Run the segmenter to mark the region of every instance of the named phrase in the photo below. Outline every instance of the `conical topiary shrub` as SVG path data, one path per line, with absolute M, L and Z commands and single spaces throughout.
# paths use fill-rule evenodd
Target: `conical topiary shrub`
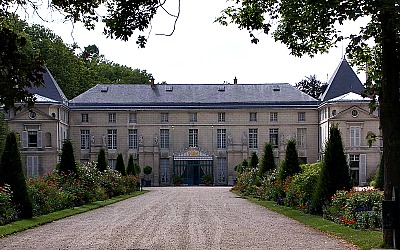
M 128 161 L 127 172 L 126 170 L 127 174 L 128 175 L 135 175 L 135 167 L 134 162 L 133 155 L 130 155 Z
M 260 171 L 260 176 L 264 176 L 267 172 L 274 170 L 276 168 L 275 159 L 273 152 L 273 147 L 270 143 L 266 143 L 264 146 L 264 150 L 263 155 L 261 160 Z
M 126 176 L 126 172 L 124 163 L 123 159 L 123 155 L 121 153 L 119 154 L 118 154 L 115 167 L 115 170 L 119 172 L 122 176 Z
M 73 148 L 71 140 L 66 139 L 63 143 L 62 150 L 61 158 L 59 166 L 59 172 L 62 173 L 69 174 L 71 173 L 77 176 L 77 168 L 73 151 Z
M 108 166 L 106 158 L 105 149 L 103 148 L 101 148 L 98 155 L 97 164 L 96 166 L 99 171 L 102 172 L 107 171 L 105 170 L 109 167 Z
M 349 168 L 344 151 L 342 140 L 341 136 L 340 131 L 337 126 L 333 125 L 330 129 L 328 141 L 327 141 L 324 154 L 324 159 L 315 192 L 314 193 L 312 203 L 314 207 L 316 213 L 322 213 L 323 206 L 328 203 L 331 197 L 335 194 L 337 190 L 348 190 L 352 187 Z
M 33 213 L 32 208 L 32 202 L 27 190 L 26 181 L 22 166 L 21 158 L 15 133 L 9 133 L 7 137 L 0 165 L 0 186 L 3 186 L 5 183 L 9 184 L 13 193 L 12 201 L 13 201 L 20 213 L 19 213 L 18 217 L 25 219 L 32 218 Z

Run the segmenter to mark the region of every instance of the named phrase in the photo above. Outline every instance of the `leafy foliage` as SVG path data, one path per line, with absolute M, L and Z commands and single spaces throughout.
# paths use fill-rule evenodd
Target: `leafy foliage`
M 119 172 L 122 176 L 126 176 L 125 164 L 124 163 L 123 156 L 120 152 L 120 154 L 118 154 L 116 162 L 115 170 Z
M 249 164 L 251 168 L 256 168 L 258 165 L 259 160 L 256 152 L 252 152 L 251 155 Z
M 106 157 L 105 149 L 103 148 L 101 148 L 98 154 L 97 165 L 96 165 L 98 170 L 101 172 L 103 172 L 107 170 L 108 166 L 107 162 Z
M 128 160 L 127 170 L 126 171 L 127 175 L 134 175 L 136 176 L 135 172 L 135 168 L 133 156 L 134 155 L 130 154 Z
M 1 158 L 0 171 L 0 186 L 4 186 L 5 184 L 9 184 L 13 193 L 12 201 L 16 205 L 18 213 L 18 218 L 32 218 L 32 204 L 31 199 L 28 193 L 19 150 L 17 140 L 14 132 L 8 134 L 3 154 Z
M 313 199 L 313 203 L 315 207 L 317 213 L 321 213 L 323 205 L 325 205 L 336 192 L 338 190 L 348 190 L 352 187 L 351 183 L 349 167 L 347 163 L 346 157 L 344 153 L 344 149 L 339 128 L 333 124 L 330 129 L 329 133 L 329 137 L 325 147 L 324 159 L 322 167 L 321 174 L 318 181 L 316 190 Z
M 320 96 L 325 90 L 327 86 L 327 84 L 325 83 L 320 82 L 322 81 L 317 80 L 315 75 L 310 75 L 296 84 L 295 86 L 301 91 L 317 99 L 320 97 Z
M 0 226 L 4 225 L 13 221 L 17 220 L 17 211 L 15 206 L 12 200 L 13 194 L 10 185 L 6 184 L 4 186 L 0 186 Z
M 2 153 L 4 149 L 4 147 L 9 130 L 8 125 L 5 120 L 5 115 L 3 111 L 1 109 L 0 111 L 0 158 L 1 160 Z
M 61 157 L 61 158 L 59 166 L 59 172 L 61 173 L 77 175 L 77 167 L 75 162 L 75 158 L 73 150 L 72 141 L 68 139 L 67 139 L 63 141 L 63 143 Z
M 381 159 L 380 163 L 378 167 L 378 172 L 376 173 L 375 182 L 375 188 L 378 188 L 382 190 L 384 187 L 384 160 L 382 156 Z
M 29 106 L 32 106 L 36 98 L 25 89 L 35 86 L 41 86 L 43 83 L 43 78 L 42 74 L 44 71 L 43 67 L 43 62 L 33 51 L 32 46 L 26 37 L 15 32 L 2 24 L 0 19 L 0 68 L 0 89 L 2 90 L 0 93 L 0 105 L 3 104 L 5 109 L 7 109 L 14 106 L 14 103 L 19 102 L 25 103 Z
M 279 178 L 284 181 L 287 177 L 292 176 L 301 171 L 300 164 L 299 166 L 299 161 L 296 146 L 296 141 L 294 140 L 289 140 L 287 144 L 285 155 L 285 162 L 280 169 L 279 174 Z
M 152 172 L 152 167 L 149 166 L 145 166 L 143 170 L 143 173 L 146 175 L 150 175 Z
M 349 191 L 337 191 L 331 199 L 330 205 L 326 206 L 325 209 L 324 217 L 337 223 L 345 225 L 357 229 L 377 229 L 382 227 L 382 208 L 383 192 L 375 189 L 370 189 L 357 191 L 353 189 Z
M 269 143 L 265 143 L 264 148 L 263 155 L 261 160 L 260 169 L 260 175 L 262 176 L 276 168 L 275 159 L 273 152 L 273 146 Z

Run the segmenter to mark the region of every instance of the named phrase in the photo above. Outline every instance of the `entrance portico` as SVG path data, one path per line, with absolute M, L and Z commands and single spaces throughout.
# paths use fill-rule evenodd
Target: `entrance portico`
M 208 154 L 196 147 L 191 147 L 179 153 L 173 157 L 173 176 L 182 176 L 184 184 L 193 185 L 198 185 L 202 183 L 202 179 L 204 175 L 211 175 L 214 179 L 214 161 L 212 156 Z

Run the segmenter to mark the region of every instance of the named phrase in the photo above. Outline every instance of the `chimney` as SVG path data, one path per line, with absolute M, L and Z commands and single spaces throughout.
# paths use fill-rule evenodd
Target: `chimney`
M 236 75 L 234 79 L 234 84 L 237 84 L 237 80 Z

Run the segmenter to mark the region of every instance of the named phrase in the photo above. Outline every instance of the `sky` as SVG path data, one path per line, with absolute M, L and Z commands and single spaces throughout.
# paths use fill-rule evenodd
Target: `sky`
M 214 22 L 215 18 L 219 16 L 221 11 L 230 4 L 224 0 L 181 0 L 181 13 L 174 34 L 170 36 L 154 35 L 160 33 L 169 33 L 173 30 L 174 19 L 161 12 L 157 13 L 153 21 L 152 31 L 145 49 L 137 47 L 136 40 L 139 33 L 135 33 L 129 41 L 125 42 L 108 38 L 102 34 L 102 25 L 97 25 L 95 30 L 89 32 L 80 24 L 63 23 L 61 18 L 56 18 L 54 14 L 41 15 L 45 20 L 56 19 L 52 22 L 43 22 L 36 16 L 29 15 L 29 21 L 41 24 L 51 29 L 56 34 L 62 37 L 64 42 L 70 44 L 76 42 L 82 49 L 86 46 L 96 44 L 105 58 L 119 64 L 147 71 L 153 75 L 156 83 L 165 81 L 169 84 L 212 84 L 233 83 L 234 78 L 238 78 L 238 84 L 287 83 L 294 84 L 304 79 L 308 76 L 315 74 L 318 80 L 325 82 L 330 78 L 343 58 L 343 48 L 346 43 L 330 50 L 328 54 L 317 55 L 312 58 L 305 56 L 300 58 L 290 55 L 290 51 L 283 44 L 276 42 L 269 35 L 259 34 L 259 44 L 251 44 L 248 30 L 239 30 L 234 24 L 227 27 Z M 168 0 L 167 10 L 176 14 L 178 7 L 178 0 Z M 354 24 L 347 25 L 347 32 L 354 32 L 358 26 Z M 358 74 L 361 81 L 365 81 L 364 72 Z

